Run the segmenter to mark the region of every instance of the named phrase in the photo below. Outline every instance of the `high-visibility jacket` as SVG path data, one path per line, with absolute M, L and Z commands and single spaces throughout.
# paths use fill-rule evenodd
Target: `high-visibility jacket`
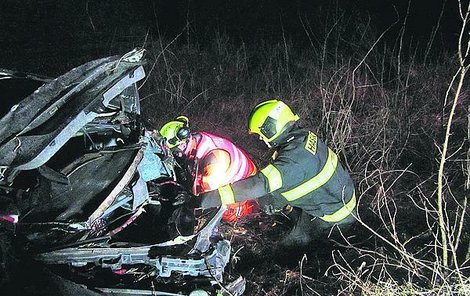
M 216 189 L 220 187 L 248 177 L 254 175 L 257 171 L 256 167 L 247 154 L 247 153 L 227 139 L 205 132 L 193 133 L 191 139 L 186 148 L 183 152 L 186 156 L 194 168 L 193 194 L 197 195 L 201 193 Z M 256 207 L 256 203 L 252 201 L 246 201 L 230 205 L 224 214 L 223 218 L 228 221 L 234 221 L 252 212 L 253 208 Z
M 216 206 L 220 204 L 228 204 L 254 198 L 265 197 L 270 194 L 276 206 L 279 210 L 283 206 L 288 204 L 302 209 L 309 214 L 331 223 L 339 222 L 347 217 L 354 211 L 356 204 L 353 181 L 348 173 L 339 162 L 337 155 L 320 140 L 314 133 L 298 127 L 290 133 L 287 142 L 278 148 L 276 158 L 267 166 L 251 177 L 238 181 L 202 195 L 203 200 L 201 206 L 204 208 Z

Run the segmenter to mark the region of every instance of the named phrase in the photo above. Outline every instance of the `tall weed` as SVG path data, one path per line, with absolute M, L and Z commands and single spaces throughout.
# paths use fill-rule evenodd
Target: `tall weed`
M 468 266 L 464 246 L 468 244 L 469 231 L 467 214 L 464 210 L 465 148 L 468 143 L 467 127 L 468 83 L 463 83 L 454 111 L 451 134 L 447 134 L 449 142 L 442 195 L 446 206 L 445 213 L 439 212 L 435 197 L 438 162 L 442 152 L 441 144 L 446 136 L 445 128 L 456 89 L 449 82 L 459 65 L 455 55 L 443 52 L 430 58 L 429 50 L 423 51 L 399 38 L 393 45 L 384 41 L 387 32 L 375 32 L 366 16 L 359 25 L 339 9 L 314 22 L 299 15 L 308 43 L 301 46 L 284 34 L 278 41 L 258 40 L 250 43 L 232 39 L 222 31 L 214 31 L 209 43 L 200 44 L 194 37 L 190 43 L 184 43 L 181 36 L 173 40 L 156 37 L 146 46 L 150 54 L 151 72 L 143 88 L 144 116 L 151 125 L 158 127 L 180 114 L 190 116 L 192 129 L 212 132 L 229 138 L 247 150 L 259 165 L 266 164 L 267 153 L 247 132 L 246 121 L 252 108 L 263 99 L 281 99 L 291 106 L 301 118 L 300 124 L 318 133 L 339 156 L 354 178 L 359 196 L 359 222 L 356 238 L 347 240 L 348 252 L 334 254 L 335 263 L 330 272 L 343 280 L 342 288 L 351 293 L 361 291 L 366 295 L 377 295 L 392 287 L 400 294 L 426 289 L 438 293 L 457 290 L 468 284 L 461 278 Z M 442 238 L 438 231 L 439 220 L 444 213 L 447 232 L 454 247 L 455 260 L 442 267 Z M 406 18 L 396 22 L 396 26 L 406 26 Z M 446 91 L 451 94 L 446 101 Z

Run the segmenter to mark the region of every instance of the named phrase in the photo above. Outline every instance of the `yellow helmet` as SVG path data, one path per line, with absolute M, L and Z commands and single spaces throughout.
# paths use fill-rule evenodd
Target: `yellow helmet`
M 289 106 L 287 106 L 284 102 L 277 100 L 268 100 L 257 105 L 252 112 L 249 118 L 249 132 L 258 134 L 265 142 L 272 143 L 276 143 L 276 141 L 282 133 L 296 121 L 300 118 L 293 113 Z
M 187 138 L 189 138 L 190 134 L 189 125 L 189 119 L 185 116 L 177 116 L 176 120 L 168 122 L 160 128 L 160 133 L 162 137 L 166 138 L 167 144 L 170 149 L 181 144 L 185 142 Z

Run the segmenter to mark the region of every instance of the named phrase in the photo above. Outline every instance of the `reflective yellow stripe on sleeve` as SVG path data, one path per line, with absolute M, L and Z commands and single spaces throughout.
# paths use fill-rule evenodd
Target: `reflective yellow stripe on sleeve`
M 219 188 L 218 189 L 218 193 L 219 193 L 222 205 L 225 205 L 235 203 L 235 200 L 233 191 L 230 185 L 226 185 Z
M 338 222 L 344 219 L 351 214 L 354 209 L 356 206 L 356 197 L 354 192 L 353 191 L 353 195 L 350 201 L 337 211 L 335 213 L 327 215 L 319 218 L 323 220 L 325 220 L 324 221 L 333 223 Z
M 315 176 L 309 180 L 289 191 L 282 193 L 282 194 L 288 201 L 292 201 L 297 199 L 317 189 L 322 186 L 327 182 L 328 182 L 335 172 L 338 162 L 337 156 L 332 150 L 328 148 L 328 158 L 325 164 L 320 173 Z
M 269 192 L 272 192 L 282 187 L 282 179 L 281 174 L 277 168 L 274 165 L 270 164 L 260 171 L 267 178 L 269 185 Z

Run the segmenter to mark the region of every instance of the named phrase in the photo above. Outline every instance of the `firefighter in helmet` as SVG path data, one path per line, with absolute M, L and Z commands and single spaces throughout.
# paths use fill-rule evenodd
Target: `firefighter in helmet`
M 254 164 L 245 152 L 230 141 L 224 138 L 205 132 L 191 132 L 189 128 L 189 119 L 185 116 L 179 116 L 174 120 L 169 122 L 162 126 L 160 130 L 160 135 L 166 139 L 167 145 L 175 156 L 178 161 L 185 170 L 186 174 L 192 177 L 189 183 L 192 187 L 192 194 L 197 195 L 212 190 L 255 174 L 257 170 Z M 257 207 L 257 203 L 253 200 L 248 200 L 238 203 L 234 203 L 229 206 L 224 214 L 223 219 L 227 221 L 233 222 L 253 212 Z
M 267 166 L 251 177 L 226 185 L 202 195 L 201 208 L 207 208 L 257 198 L 263 209 L 266 205 L 273 212 L 289 209 L 293 210 L 297 213 L 294 224 L 289 233 L 281 243 L 288 245 L 307 245 L 311 240 L 320 238 L 330 233 L 332 229 L 337 227 L 341 230 L 346 230 L 355 221 L 356 199 L 353 182 L 349 174 L 339 162 L 336 154 L 329 148 L 312 132 L 298 126 L 297 122 L 299 118 L 284 102 L 276 100 L 269 100 L 256 105 L 249 118 L 249 132 L 256 134 L 265 142 L 268 147 L 275 149 L 272 161 Z

